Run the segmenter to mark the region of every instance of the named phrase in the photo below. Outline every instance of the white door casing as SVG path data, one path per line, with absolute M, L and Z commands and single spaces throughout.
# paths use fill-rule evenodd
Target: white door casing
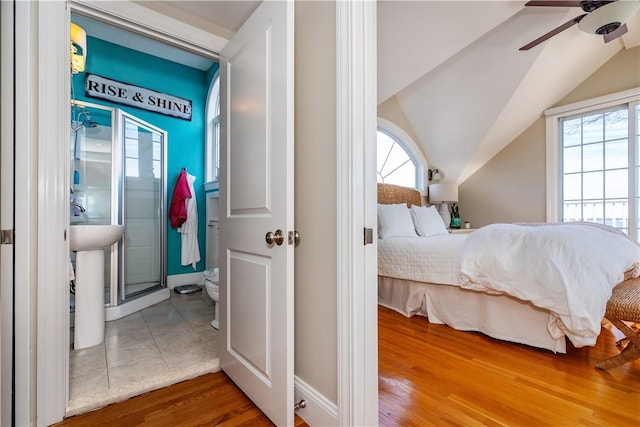
M 294 322 L 293 297 L 294 247 L 287 234 L 294 231 L 293 144 L 293 70 L 294 2 L 263 2 L 221 51 L 221 151 L 220 192 L 221 213 L 220 261 L 220 324 L 221 338 L 219 346 L 221 367 L 276 425 L 293 425 L 294 343 L 293 326 Z M 266 242 L 266 233 L 282 231 L 285 240 L 280 244 Z
M 0 11 L 1 27 L 8 30 L 7 34 L 3 33 L 0 39 L 0 79 L 2 90 L 2 95 L 0 102 L 0 230 L 12 230 L 14 226 L 13 213 L 14 209 L 13 196 L 14 180 L 14 134 L 13 126 L 14 84 L 13 56 L 14 52 L 14 2 L 0 2 Z M 0 244 L 0 425 L 11 425 L 12 415 L 12 395 L 13 347 L 12 341 L 13 331 L 13 244 Z

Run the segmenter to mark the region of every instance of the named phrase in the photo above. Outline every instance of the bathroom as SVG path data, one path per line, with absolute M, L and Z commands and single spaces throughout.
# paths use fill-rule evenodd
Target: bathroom
M 215 159 L 216 151 L 212 142 L 213 128 L 218 122 L 208 101 L 214 106 L 219 99 L 215 94 L 218 64 L 211 60 L 180 51 L 180 63 L 153 55 L 175 55 L 177 49 L 152 43 L 146 53 L 128 47 L 137 36 L 72 13 L 72 21 L 86 31 L 86 68 L 72 76 L 72 109 L 70 179 L 71 224 L 125 224 L 124 238 L 104 251 L 104 288 L 106 320 L 104 343 L 84 349 L 73 349 L 73 329 L 70 336 L 69 399 L 67 415 L 83 412 L 135 394 L 218 369 L 215 347 L 216 330 L 210 325 L 214 315 L 214 303 L 203 286 L 193 293 L 179 294 L 170 290 L 183 285 L 202 284 L 205 270 L 217 265 L 217 186 L 215 182 L 216 165 L 205 166 L 205 158 Z M 88 76 L 96 76 L 190 101 L 190 118 L 176 117 L 88 95 Z M 169 224 L 168 214 L 175 182 L 183 169 L 197 179 L 193 185 L 198 213 L 197 230 L 200 259 L 184 266 L 181 257 L 182 235 Z M 154 224 L 141 228 L 152 233 L 140 234 L 140 227 L 135 228 L 137 207 L 144 204 L 135 189 L 135 178 L 144 176 L 141 163 L 144 152 L 153 158 L 144 168 L 155 180 L 154 188 L 158 191 Z M 130 139 L 119 144 L 120 132 L 132 127 L 140 136 L 136 146 Z M 72 282 L 70 288 L 71 327 L 74 327 L 75 291 L 83 285 Z M 152 279 L 140 279 L 130 284 L 127 278 L 140 270 L 151 270 Z M 124 157 L 124 164 L 113 160 Z M 144 137 L 150 139 L 145 149 Z

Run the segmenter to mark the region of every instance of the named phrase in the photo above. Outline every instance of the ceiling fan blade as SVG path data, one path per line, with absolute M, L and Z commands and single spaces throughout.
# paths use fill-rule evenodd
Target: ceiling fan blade
M 583 17 L 588 14 L 583 14 L 567 22 L 547 33 L 526 45 L 520 48 L 519 50 L 528 50 L 535 46 L 565 30 L 580 22 Z
M 626 24 L 623 24 L 615 30 L 610 33 L 606 34 L 603 35 L 604 41 L 606 43 L 608 43 L 613 40 L 623 35 L 628 32 L 628 28 L 627 28 Z
M 581 0 L 567 1 L 552 0 L 540 1 L 533 1 L 533 0 L 526 3 L 525 6 L 539 6 L 562 7 L 580 7 Z

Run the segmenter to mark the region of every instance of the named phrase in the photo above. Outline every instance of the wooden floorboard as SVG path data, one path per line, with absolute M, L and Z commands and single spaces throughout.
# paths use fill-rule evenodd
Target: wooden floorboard
M 117 403 L 88 413 L 67 418 L 55 426 L 75 426 L 80 427 L 99 426 L 120 427 L 145 426 L 182 426 L 186 427 L 205 426 L 246 426 L 257 427 L 274 425 L 222 371 L 186 381 Z M 307 426 L 302 419 L 296 416 L 295 427 Z
M 565 355 L 493 339 L 479 333 L 456 331 L 446 326 L 431 324 L 423 317 L 407 318 L 391 310 L 379 307 L 379 424 L 383 426 L 640 426 L 640 359 L 605 372 L 594 368 L 595 363 L 617 353 L 613 334 L 605 327 L 595 347 L 575 348 L 569 345 Z M 223 372 L 207 375 L 64 420 L 59 426 L 267 426 L 272 424 L 230 380 Z M 307 426 L 297 416 L 295 426 Z
M 595 347 L 574 348 L 569 343 L 567 353 L 563 355 L 522 345 L 496 340 L 479 333 L 456 331 L 446 326 L 431 324 L 423 317 L 407 318 L 389 309 L 379 307 L 379 421 L 382 426 L 498 425 L 515 426 L 640 426 L 640 359 L 606 372 L 593 368 L 596 362 L 618 353 L 611 330 L 603 329 Z

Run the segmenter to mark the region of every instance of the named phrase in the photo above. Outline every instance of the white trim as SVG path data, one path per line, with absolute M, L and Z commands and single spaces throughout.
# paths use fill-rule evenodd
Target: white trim
M 547 116 L 565 116 L 577 114 L 597 108 L 606 108 L 610 106 L 631 102 L 640 96 L 640 87 L 627 90 L 594 98 L 547 109 L 544 113 Z
M 69 163 L 70 107 L 69 99 L 60 97 L 60 89 L 70 94 L 69 57 L 57 53 L 68 50 L 69 40 L 69 26 L 61 28 L 57 22 L 67 22 L 70 18 L 68 9 L 63 1 L 38 2 L 37 50 L 41 53 L 35 70 L 37 81 L 37 119 L 30 125 L 38 129 L 35 137 L 37 145 L 37 255 L 37 345 L 36 416 L 38 425 L 50 425 L 64 416 L 68 392 L 68 349 L 57 345 L 65 342 L 65 338 L 69 333 L 69 300 L 68 289 L 69 246 L 66 237 L 69 218 Z
M 362 1 L 336 2 L 336 61 L 337 65 L 336 88 L 337 93 L 336 108 L 337 182 L 336 186 L 337 206 L 337 220 L 336 233 L 340 238 L 337 245 L 337 273 L 338 295 L 337 307 L 338 367 L 338 425 L 378 425 L 377 344 L 377 295 L 375 280 L 371 282 L 372 272 L 376 267 L 375 254 L 376 245 L 363 245 L 363 231 L 365 226 L 374 227 L 375 221 L 371 221 L 375 170 L 370 160 L 372 153 L 365 159 L 366 148 L 374 144 L 376 124 L 375 104 L 376 92 L 376 7 L 375 2 Z
M 227 44 L 228 40 L 208 32 L 129 1 L 114 1 L 70 0 L 73 12 L 149 38 L 157 40 L 178 48 L 213 59 L 218 59 L 220 50 Z
M 418 178 L 420 176 L 418 189 L 421 193 L 426 195 L 426 190 L 428 186 L 427 176 L 426 176 L 425 172 L 428 167 L 428 163 L 415 141 L 401 127 L 389 120 L 379 117 L 377 119 L 377 127 L 386 131 L 399 139 L 403 148 L 408 151 L 413 160 L 417 162 L 416 167 L 416 174 Z
M 15 116 L 14 140 L 21 143 L 15 145 L 15 164 L 19 165 L 15 170 L 15 180 L 25 191 L 15 195 L 16 206 L 20 206 L 19 214 L 14 217 L 15 240 L 14 247 L 14 281 L 16 285 L 14 291 L 14 324 L 15 330 L 14 355 L 14 376 L 15 380 L 14 401 L 14 425 L 28 425 L 35 424 L 36 404 L 36 343 L 36 323 L 37 233 L 38 180 L 37 173 L 37 90 L 38 86 L 37 73 L 37 65 L 39 57 L 37 47 L 37 2 L 15 2 L 15 22 L 20 24 L 15 26 L 15 51 L 23 53 L 20 63 L 15 63 L 15 93 L 20 95 L 15 97 Z
M 14 100 L 14 72 L 13 68 L 14 48 L 14 2 L 2 1 L 0 5 L 1 32 L 0 39 L 0 74 L 2 93 L 0 101 L 0 229 L 9 230 L 14 228 Z M 0 248 L 0 426 L 11 426 L 12 412 L 13 345 L 13 297 L 14 263 L 13 253 L 15 245 L 3 244 Z
M 559 151 L 557 145 L 559 128 L 558 127 L 558 118 L 555 116 L 548 116 L 546 119 L 546 160 L 545 164 L 546 170 L 546 222 L 559 222 L 559 211 L 560 198 L 559 185 Z
M 219 126 L 220 120 L 220 113 L 218 108 L 218 116 L 213 116 L 212 111 L 216 107 L 215 103 L 220 101 L 220 68 L 218 68 L 212 78 L 208 89 L 205 107 L 205 160 L 205 192 L 211 187 L 211 183 L 219 181 L 219 171 L 215 171 L 215 165 L 220 163 L 216 155 L 215 144 L 219 144 L 219 138 L 215 139 L 215 134 L 213 128 L 216 122 Z M 214 105 L 212 105 L 212 95 L 216 95 L 213 100 Z M 213 172 L 210 168 L 214 168 Z M 213 177 L 213 181 L 209 180 Z M 214 87 L 217 90 L 214 92 Z
M 595 110 L 604 109 L 615 106 L 640 101 L 640 87 L 577 102 L 545 110 L 546 142 L 546 222 L 557 222 L 561 221 L 560 214 L 561 195 L 560 190 L 560 154 L 559 143 L 560 133 L 558 122 L 560 118 L 581 114 Z
M 294 402 L 299 402 L 303 399 L 307 405 L 303 408 L 296 410 L 296 414 L 300 416 L 308 425 L 314 426 L 314 425 L 327 427 L 332 426 L 338 426 L 338 415 L 337 406 L 332 402 L 300 378 L 295 375 L 294 382 Z
M 128 301 L 123 304 L 106 308 L 105 319 L 107 322 L 119 319 L 144 309 L 153 305 L 169 299 L 171 291 L 167 288 L 164 288 Z

